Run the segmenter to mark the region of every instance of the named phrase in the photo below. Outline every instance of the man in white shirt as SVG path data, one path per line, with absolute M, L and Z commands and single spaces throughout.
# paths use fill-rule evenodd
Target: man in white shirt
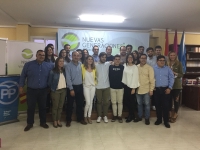
M 105 123 L 108 123 L 108 117 L 107 119 L 108 110 L 110 102 L 109 103 L 110 97 L 110 89 L 109 78 L 108 73 L 109 75 L 109 70 L 110 62 L 106 62 L 106 54 L 105 52 L 101 52 L 99 55 L 99 61 L 96 65 L 97 77 L 96 94 L 97 98 L 97 112 L 98 114 L 97 123 L 99 123 L 101 122 L 102 112 L 102 107 L 103 109 L 103 118 Z

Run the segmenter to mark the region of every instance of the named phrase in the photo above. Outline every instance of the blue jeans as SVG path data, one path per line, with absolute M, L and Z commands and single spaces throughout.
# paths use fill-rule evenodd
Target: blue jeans
M 138 117 L 141 118 L 142 118 L 143 112 L 143 103 L 145 107 L 145 119 L 149 119 L 150 117 L 150 97 L 149 93 L 145 93 L 147 94 L 136 94 L 138 105 Z

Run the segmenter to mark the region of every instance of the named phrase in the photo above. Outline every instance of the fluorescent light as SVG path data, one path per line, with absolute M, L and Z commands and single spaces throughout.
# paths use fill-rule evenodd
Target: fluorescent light
M 121 16 L 111 15 L 80 15 L 79 17 L 81 21 L 85 21 L 98 22 L 104 22 L 117 23 L 121 23 L 123 22 L 125 18 Z

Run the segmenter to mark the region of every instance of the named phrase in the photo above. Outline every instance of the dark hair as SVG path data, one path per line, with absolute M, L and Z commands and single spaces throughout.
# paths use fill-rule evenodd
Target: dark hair
M 138 57 L 141 58 L 141 56 L 146 56 L 147 59 L 147 55 L 146 54 L 142 54 Z
M 155 48 L 155 50 L 157 49 L 161 49 L 163 48 L 159 45 L 158 44 Z
M 160 54 L 157 58 L 157 61 L 162 58 L 166 59 L 165 58 L 165 56 L 161 55 Z
M 120 52 L 122 47 L 123 47 L 127 48 L 124 46 L 120 46 Z
M 83 49 L 83 53 L 85 51 L 87 51 L 88 55 L 89 53 L 87 49 Z
M 53 51 L 51 57 L 51 58 L 49 61 L 48 54 L 48 49 L 51 48 L 52 50 L 52 51 L 54 50 L 50 47 L 52 46 L 46 46 L 44 52 L 45 50 L 45 57 L 44 61 L 49 62 L 50 62 L 50 60 L 53 62 L 55 62 L 54 53 Z
M 117 53 L 114 57 L 114 59 L 117 57 L 121 58 L 122 57 L 118 54 Z
M 64 60 L 69 63 L 71 61 L 68 55 L 66 55 L 66 58 L 65 56 Z M 59 52 L 59 57 L 62 57 L 62 52 L 67 50 L 63 49 Z
M 134 54 L 132 53 L 136 53 L 137 56 L 136 59 L 134 57 L 134 62 L 137 61 L 135 64 L 139 64 L 140 63 L 139 58 L 139 54 L 137 50 L 135 50 L 131 53 Z M 134 56 L 134 55 L 133 54 L 133 56 Z
M 132 45 L 127 45 L 126 48 L 126 50 L 129 46 L 130 47 L 132 51 Z
M 95 46 L 96 47 L 100 48 L 96 45 L 94 45 L 92 49 L 93 51 Z
M 87 69 L 88 68 L 88 64 L 87 60 L 91 57 L 93 61 L 92 65 L 91 63 L 91 68 L 92 70 L 96 68 L 95 67 L 94 58 L 90 55 L 88 55 L 85 60 L 84 63 L 84 68 Z
M 104 52 L 102 52 L 99 54 L 99 58 L 100 58 L 105 55 L 107 56 L 108 55 Z
M 45 52 L 42 50 L 37 50 L 36 54 L 38 54 L 40 52 Z
M 55 62 L 55 67 L 53 68 L 53 72 L 58 73 L 60 73 L 60 71 L 58 67 L 58 63 L 60 59 L 63 59 L 64 61 L 63 57 L 58 57 Z M 61 72 L 64 72 L 65 71 L 64 66 L 61 68 Z
M 64 46 L 64 50 L 67 46 L 71 46 L 69 44 L 65 44 Z
M 75 50 L 78 52 L 81 52 L 82 56 L 81 58 L 81 62 L 84 63 L 85 57 L 83 50 L 79 49 Z
M 148 47 L 146 50 L 147 53 L 150 49 L 151 50 L 153 51 L 154 49 L 151 47 Z
M 132 63 L 134 64 L 136 63 L 134 63 L 135 59 L 132 53 L 129 54 L 127 54 L 126 59 L 126 66 L 128 63 L 128 57 L 131 55 L 133 59 Z
M 112 50 L 112 47 L 110 46 L 108 46 L 106 47 L 106 51 L 108 47 L 109 48 L 110 47 Z
M 46 46 L 50 46 L 50 47 L 55 45 L 51 44 L 53 43 L 50 43 Z
M 144 48 L 144 46 L 140 46 L 139 45 L 138 50 L 141 48 L 145 49 Z

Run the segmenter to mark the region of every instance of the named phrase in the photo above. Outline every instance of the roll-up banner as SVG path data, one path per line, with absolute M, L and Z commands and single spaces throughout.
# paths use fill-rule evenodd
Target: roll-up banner
M 25 63 L 36 59 L 36 53 L 38 49 L 44 50 L 45 46 L 45 44 L 43 43 L 25 42 L 17 41 L 7 41 L 7 59 L 8 57 L 7 68 L 8 68 L 7 71 L 8 75 L 17 74 L 21 74 L 21 72 Z
M 0 40 L 0 55 L 1 53 L 0 58 L 0 75 L 5 75 L 6 73 L 6 40 Z
M 13 122 L 17 121 L 18 114 L 18 110 L 19 92 L 19 86 L 18 88 L 19 80 L 19 75 L 15 75 L 11 76 L 0 76 L 0 125 L 3 124 L 11 122 Z
M 63 50 L 64 45 L 67 44 L 71 45 L 71 51 L 79 49 L 87 49 L 91 55 L 93 53 L 91 48 L 95 45 L 99 46 L 100 53 L 101 52 L 105 51 L 107 46 L 111 46 L 112 48 L 112 54 L 114 55 L 119 53 L 119 50 L 120 46 L 125 46 L 129 44 L 133 45 L 133 50 L 137 50 L 138 46 L 144 46 L 146 49 L 149 45 L 149 32 L 138 32 L 134 31 L 130 32 L 120 31 L 109 31 L 89 30 L 82 30 L 62 29 L 58 29 L 58 53 L 62 48 Z

